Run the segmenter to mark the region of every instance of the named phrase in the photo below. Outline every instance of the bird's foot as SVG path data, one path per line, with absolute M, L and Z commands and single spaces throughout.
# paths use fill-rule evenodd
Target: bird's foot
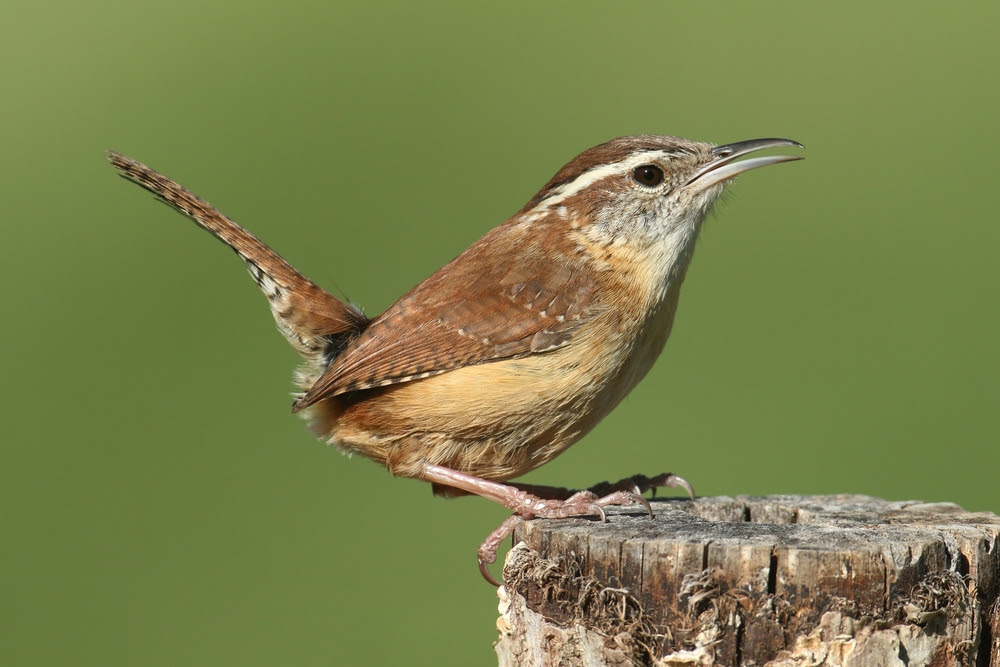
M 651 518 L 653 513 L 648 501 L 639 494 L 628 490 L 617 490 L 600 497 L 589 490 L 578 491 L 564 500 L 540 498 L 519 489 L 513 489 L 519 498 L 521 506 L 496 529 L 488 535 L 478 550 L 478 562 L 480 571 L 486 580 L 497 587 L 501 584 L 489 572 L 488 566 L 496 561 L 498 548 L 501 542 L 509 536 L 520 522 L 526 519 L 537 518 L 555 519 L 588 516 L 596 516 L 603 522 L 608 521 L 603 507 L 614 506 L 642 505 Z
M 604 508 L 608 506 L 643 505 L 649 516 L 653 515 L 649 502 L 641 495 L 643 491 L 660 486 L 672 486 L 686 489 L 693 499 L 693 488 L 682 478 L 668 472 L 651 478 L 637 475 L 613 484 L 605 483 L 584 491 L 555 490 L 550 487 L 533 487 L 503 484 L 434 464 L 425 464 L 420 477 L 430 482 L 481 496 L 501 504 L 514 512 L 497 529 L 490 533 L 479 548 L 479 567 L 485 579 L 495 585 L 500 585 L 488 572 L 487 566 L 496 561 L 496 553 L 500 543 L 511 534 L 521 520 L 535 518 L 563 518 L 587 516 L 597 516 L 602 522 L 607 520 Z M 565 497 L 552 497 L 551 491 L 566 491 Z M 532 490 L 542 490 L 537 494 Z

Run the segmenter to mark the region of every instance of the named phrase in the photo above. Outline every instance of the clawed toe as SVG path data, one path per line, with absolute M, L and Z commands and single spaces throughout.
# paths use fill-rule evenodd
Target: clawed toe
M 486 581 L 496 587 L 500 586 L 502 582 L 493 577 L 488 567 L 491 564 L 496 561 L 496 554 L 495 550 L 485 558 L 481 546 L 479 555 L 478 564 L 479 570 Z
M 504 521 L 499 527 L 489 534 L 480 546 L 478 552 L 478 564 L 481 574 L 487 581 L 495 586 L 500 587 L 500 582 L 495 579 L 489 571 L 488 566 L 496 561 L 499 544 L 511 534 L 518 523 L 524 519 L 517 514 L 513 514 Z
M 592 487 L 590 491 L 598 495 L 605 496 L 618 491 L 628 491 L 640 494 L 650 491 L 655 499 L 657 488 L 666 486 L 674 488 L 682 488 L 687 492 L 691 500 L 695 500 L 695 494 L 692 485 L 680 476 L 667 472 L 651 477 L 639 474 L 626 478 L 614 483 L 603 482 Z
M 650 517 L 654 517 L 651 505 L 641 494 L 637 487 L 633 490 L 621 490 L 607 495 L 597 501 L 599 505 L 606 506 L 612 505 L 619 506 L 625 506 L 637 504 L 643 506 Z
M 685 490 L 693 502 L 695 499 L 695 493 L 691 484 L 685 479 L 672 473 L 663 473 L 652 478 L 647 478 L 648 482 L 648 489 L 652 491 L 652 496 L 655 498 L 657 487 L 667 486 L 673 488 L 681 488 Z
M 591 490 L 578 491 L 566 500 L 548 500 L 536 503 L 530 513 L 524 513 L 524 518 L 547 518 L 551 519 L 587 516 L 596 516 L 603 522 L 608 521 L 604 508 L 610 506 L 617 506 L 642 505 L 651 517 L 653 513 L 649 502 L 642 497 L 637 487 L 625 490 L 617 490 L 599 497 Z

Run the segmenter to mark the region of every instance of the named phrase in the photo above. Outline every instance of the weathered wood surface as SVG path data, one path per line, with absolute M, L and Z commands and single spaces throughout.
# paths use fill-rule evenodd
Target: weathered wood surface
M 950 503 L 891 502 L 864 496 L 765 497 L 654 501 L 654 519 L 635 508 L 612 509 L 606 524 L 584 519 L 524 522 L 517 530 L 505 564 L 496 649 L 501 665 L 748 665 L 801 666 L 964 665 L 1000 667 L 1000 517 L 989 513 L 969 513 Z

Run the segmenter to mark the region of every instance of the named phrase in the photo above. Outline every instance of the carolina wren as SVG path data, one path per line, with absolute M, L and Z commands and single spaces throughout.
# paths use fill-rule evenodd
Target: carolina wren
M 108 157 L 115 168 L 233 248 L 267 298 L 280 331 L 305 361 L 295 376 L 301 391 L 291 410 L 303 414 L 320 437 L 344 452 L 361 454 L 385 466 L 394 475 L 430 481 L 436 494 L 477 494 L 504 504 L 515 513 L 487 538 L 479 552 L 480 569 L 493 562 L 498 544 L 521 518 L 599 515 L 610 504 L 646 503 L 638 493 L 654 485 L 691 486 L 671 474 L 609 486 L 603 498 L 587 490 L 559 500 L 539 488 L 503 484 L 551 460 L 590 431 L 646 374 L 669 337 L 681 288 L 701 224 L 726 184 L 739 173 L 801 157 L 773 156 L 734 160 L 759 149 L 802 145 L 788 139 L 757 139 L 719 146 L 666 136 L 630 136 L 615 139 L 583 152 L 563 167 L 523 208 L 373 319 L 314 284 L 250 233 L 180 185 L 140 163 L 113 152 Z

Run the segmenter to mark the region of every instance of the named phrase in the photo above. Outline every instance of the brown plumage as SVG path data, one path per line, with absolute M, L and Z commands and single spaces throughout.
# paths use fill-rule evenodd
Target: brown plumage
M 498 483 L 524 474 L 559 454 L 593 428 L 644 377 L 669 337 L 680 290 L 702 221 L 727 181 L 744 170 L 797 158 L 781 156 L 732 161 L 759 148 L 798 144 L 783 139 L 754 140 L 719 147 L 672 137 L 621 137 L 584 152 L 565 165 L 523 208 L 372 320 L 311 282 L 251 234 L 181 186 L 136 161 L 111 152 L 108 159 L 127 178 L 144 187 L 231 246 L 241 256 L 268 299 L 282 333 L 306 361 L 297 378 L 303 392 L 292 409 L 306 414 L 317 434 L 344 451 L 358 453 L 386 466 L 393 474 L 430 480 L 438 492 L 478 494 L 501 502 L 523 517 L 601 513 L 601 505 L 639 502 L 630 485 L 606 497 L 576 496 L 565 502 L 545 500 Z M 490 562 L 507 522 L 482 545 L 480 563 Z M 663 475 L 653 483 L 680 484 Z
M 567 264 L 554 268 L 545 264 L 551 249 L 541 246 L 545 235 L 539 228 L 552 223 L 542 218 L 529 228 L 519 229 L 506 225 L 496 229 L 401 299 L 375 320 L 334 359 L 322 376 L 294 406 L 299 411 L 323 399 L 352 391 L 399 383 L 465 366 L 550 351 L 568 343 L 574 332 L 588 320 L 597 306 L 589 276 Z M 515 264 L 508 260 L 511 252 L 519 258 Z

